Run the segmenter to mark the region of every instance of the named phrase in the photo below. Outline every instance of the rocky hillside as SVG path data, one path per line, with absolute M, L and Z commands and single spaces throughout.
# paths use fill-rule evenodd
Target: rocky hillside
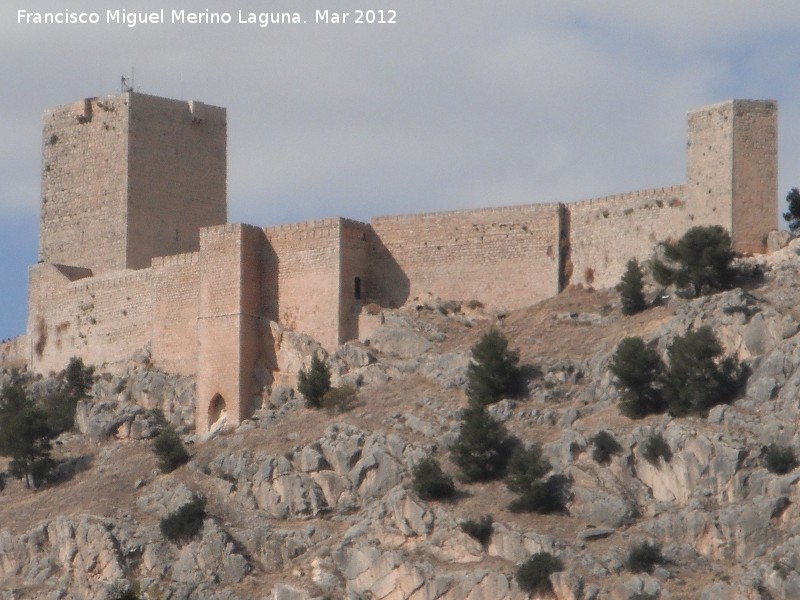
M 765 467 L 764 451 L 771 443 L 800 449 L 800 339 L 797 301 L 800 240 L 769 256 L 743 259 L 749 269 L 758 266 L 765 276 L 751 286 L 693 300 L 671 299 L 634 317 L 622 317 L 616 293 L 575 289 L 526 310 L 500 315 L 452 302 L 424 301 L 384 314 L 384 324 L 363 343 L 347 343 L 327 359 L 337 384 L 358 385 L 358 397 L 349 411 L 338 414 L 306 408 L 290 387 L 276 384 L 250 421 L 200 440 L 187 429 L 193 410 L 194 382 L 153 371 L 142 353 L 124 374 L 101 377 L 78 408 L 76 433 L 62 434 L 55 447 L 58 480 L 34 492 L 10 478 L 0 496 L 0 598 L 112 599 L 136 584 L 142 598 L 227 600 L 332 598 L 418 600 L 528 598 L 515 581 L 516 568 L 534 554 L 547 551 L 561 560 L 565 569 L 549 577 L 557 600 L 684 598 L 711 600 L 800 599 L 800 469 L 777 475 Z M 458 436 L 470 349 L 493 324 L 501 329 L 526 364 L 539 368 L 527 398 L 493 404 L 489 412 L 523 442 L 538 442 L 554 470 L 572 481 L 566 514 L 543 515 L 511 512 L 506 506 L 516 497 L 501 483 L 456 483 L 456 498 L 447 502 L 423 501 L 413 492 L 411 470 L 424 457 L 434 457 L 455 477 L 447 448 Z M 748 363 L 751 372 L 745 393 L 732 404 L 715 407 L 706 418 L 657 415 L 634 421 L 619 415 L 609 364 L 619 340 L 633 334 L 654 341 L 662 354 L 674 337 L 708 324 L 729 353 Z M 183 432 L 192 456 L 188 463 L 168 475 L 160 473 L 150 439 L 164 423 L 155 408 Z M 207 500 L 202 532 L 180 545 L 163 538 L 159 520 L 200 496 Z M 307 364 L 318 345 L 311 339 L 275 327 L 277 362 L 288 374 Z M 648 573 L 631 573 L 629 554 L 646 542 L 660 547 L 663 560 Z M 604 465 L 593 460 L 591 438 L 602 429 L 612 434 L 623 449 Z M 643 457 L 644 441 L 656 432 L 667 441 L 672 459 L 650 462 Z M 462 531 L 461 522 L 492 515 L 491 537 L 484 545 Z M 45 378 L 33 384 L 34 394 L 56 384 Z

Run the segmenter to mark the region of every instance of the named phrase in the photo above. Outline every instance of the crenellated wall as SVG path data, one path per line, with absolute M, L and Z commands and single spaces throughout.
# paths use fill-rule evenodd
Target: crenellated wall
M 374 234 L 368 282 L 369 286 L 368 299 L 385 306 L 399 306 L 410 300 L 431 294 L 442 298 L 468 300 L 480 300 L 490 305 L 508 308 L 518 308 L 556 294 L 559 290 L 559 248 L 560 214 L 558 204 L 548 204 L 375 218 L 371 223 Z
M 567 204 L 544 204 L 373 218 L 370 224 L 339 218 L 266 228 L 225 224 L 226 118 L 225 109 L 131 93 L 89 100 L 47 111 L 44 124 L 40 263 L 31 267 L 27 335 L 0 345 L 0 364 L 26 363 L 36 372 L 58 371 L 75 355 L 106 370 L 119 370 L 134 352 L 149 347 L 155 367 L 197 377 L 198 405 L 196 427 L 202 433 L 225 411 L 231 424 L 247 417 L 264 381 L 263 368 L 276 368 L 269 321 L 309 334 L 330 351 L 346 340 L 361 337 L 362 307 L 369 302 L 391 308 L 430 296 L 464 301 L 477 300 L 493 308 L 515 309 L 555 295 L 570 283 L 604 287 L 616 285 L 630 258 L 646 259 L 658 241 L 680 237 L 691 225 L 721 225 L 731 232 L 736 250 L 761 252 L 766 234 L 777 225 L 777 111 L 774 101 L 733 100 L 695 110 L 688 114 L 687 183 Z
M 565 205 L 568 220 L 569 236 L 569 248 L 564 267 L 566 284 L 584 284 L 598 288 L 611 287 L 618 283 L 628 261 L 633 258 L 643 261 L 647 259 L 658 242 L 672 238 L 676 239 L 691 226 L 692 222 L 684 200 L 684 185 L 665 188 L 639 191 Z

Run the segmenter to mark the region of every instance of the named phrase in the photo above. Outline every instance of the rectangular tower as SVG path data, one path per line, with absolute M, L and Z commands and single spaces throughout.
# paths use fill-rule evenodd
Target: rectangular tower
M 777 103 L 772 100 L 730 100 L 691 111 L 688 117 L 687 173 L 687 200 L 696 225 L 720 224 L 730 232 L 735 250 L 743 252 L 764 252 L 766 234 L 778 226 L 777 195 Z
M 200 103 L 166 99 L 133 92 L 128 92 L 112 97 L 92 98 L 46 111 L 43 126 L 42 201 L 39 261 L 90 268 L 95 275 L 106 271 L 146 268 L 153 257 L 199 250 L 199 228 L 226 223 L 226 109 Z
M 261 315 L 262 282 L 260 276 L 260 265 L 264 252 L 265 237 L 261 228 L 245 225 L 226 225 L 203 230 L 201 235 L 199 309 L 197 325 L 197 397 L 196 430 L 203 434 L 226 411 L 228 424 L 237 425 L 250 414 L 252 395 L 260 391 L 255 388 L 253 374 L 260 352 L 259 327 Z

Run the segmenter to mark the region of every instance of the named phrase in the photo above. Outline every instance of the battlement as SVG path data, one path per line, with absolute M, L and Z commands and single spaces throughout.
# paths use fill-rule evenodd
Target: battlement
M 605 209 L 613 207 L 626 208 L 631 204 L 643 199 L 649 201 L 655 198 L 674 197 L 676 201 L 681 202 L 680 198 L 683 196 L 685 188 L 684 184 L 639 190 L 578 201 L 563 204 L 570 209 L 587 210 L 599 207 Z

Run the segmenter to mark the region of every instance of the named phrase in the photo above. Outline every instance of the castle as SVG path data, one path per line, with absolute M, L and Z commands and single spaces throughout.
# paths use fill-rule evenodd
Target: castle
M 478 300 L 492 307 L 514 309 L 554 295 L 570 284 L 611 286 L 617 283 L 629 258 L 646 259 L 657 241 L 678 237 L 693 225 L 719 224 L 730 231 L 736 251 L 762 252 L 767 233 L 777 227 L 777 106 L 773 100 L 732 100 L 694 110 L 688 114 L 687 180 L 684 184 L 567 204 L 555 203 L 374 218 L 369 224 L 339 217 L 272 228 L 226 223 L 226 110 L 218 107 L 127 92 L 112 97 L 91 98 L 47 111 L 44 115 L 39 263 L 30 268 L 27 333 L 0 347 L 0 359 L 20 361 L 37 373 L 63 369 L 72 355 L 114 371 L 140 349 L 148 346 L 156 368 L 197 378 L 197 430 L 204 433 L 224 409 L 231 423 L 247 418 L 256 389 L 255 368 L 271 368 L 273 343 L 269 321 L 312 335 L 327 349 L 363 336 L 373 317 L 361 309 L 368 303 L 391 308 L 429 294 L 445 299 Z

